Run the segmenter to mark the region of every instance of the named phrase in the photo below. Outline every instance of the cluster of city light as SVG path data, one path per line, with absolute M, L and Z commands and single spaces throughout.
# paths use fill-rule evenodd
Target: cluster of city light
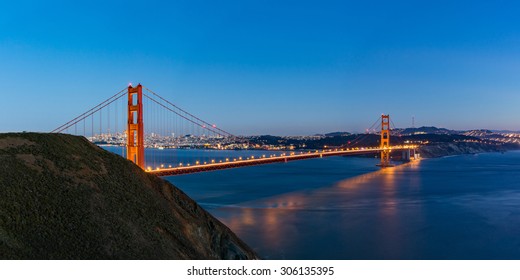
M 164 164 L 162 164 L 154 169 L 149 166 L 145 169 L 148 171 L 156 171 L 172 169 L 189 168 L 193 168 L 203 166 L 228 165 L 234 162 L 261 161 L 268 161 L 274 158 L 308 158 L 308 155 L 318 154 L 323 155 L 334 154 L 352 151 L 370 151 L 391 150 L 414 149 L 418 147 L 417 145 L 395 145 L 397 146 L 385 147 L 384 148 L 378 147 L 361 147 L 338 149 L 326 149 L 310 151 L 295 152 L 276 154 L 256 156 L 252 155 L 248 157 L 241 157 L 230 159 L 231 158 L 219 159 L 212 159 L 208 161 L 203 161 L 197 160 L 194 164 L 186 163 L 188 164 L 180 163 L 175 168 L 170 165 L 166 168 Z

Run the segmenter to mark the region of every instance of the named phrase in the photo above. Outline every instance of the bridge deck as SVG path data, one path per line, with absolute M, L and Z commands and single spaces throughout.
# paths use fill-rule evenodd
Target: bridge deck
M 276 157 L 266 157 L 214 163 L 203 164 L 184 166 L 169 168 L 161 168 L 153 170 L 147 170 L 146 172 L 160 176 L 169 176 L 187 174 L 217 170 L 257 165 L 291 161 L 325 157 L 334 156 L 365 154 L 381 152 L 383 148 L 367 148 L 338 150 L 327 150 L 304 153 L 305 154 L 297 154 L 293 153 Z M 388 149 L 392 151 L 415 149 L 415 146 L 395 146 Z

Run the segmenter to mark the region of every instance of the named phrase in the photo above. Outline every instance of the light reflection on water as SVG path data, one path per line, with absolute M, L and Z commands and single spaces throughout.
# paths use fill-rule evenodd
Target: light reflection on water
M 264 248 L 254 247 L 268 258 L 331 258 L 342 259 L 349 255 L 341 247 L 357 246 L 348 242 L 352 227 L 361 224 L 370 224 L 369 220 L 362 221 L 357 213 L 364 210 L 379 209 L 378 217 L 380 230 L 367 233 L 382 241 L 378 250 L 382 251 L 391 256 L 393 251 L 400 251 L 399 244 L 403 242 L 399 234 L 400 228 L 400 218 L 396 213 L 399 204 L 395 196 L 397 184 L 395 174 L 418 167 L 419 161 L 408 165 L 385 169 L 357 176 L 337 182 L 331 186 L 312 190 L 291 192 L 264 199 L 249 201 L 229 207 L 222 207 L 213 211 L 224 223 L 229 225 L 239 236 L 255 235 L 255 240 L 248 244 L 260 244 Z M 373 186 L 379 184 L 377 191 L 382 193 L 382 199 L 374 206 L 374 200 L 366 198 L 366 194 L 374 192 Z M 309 257 L 293 255 L 293 251 L 302 252 Z M 251 225 L 251 216 L 253 212 L 256 218 L 255 223 Z M 350 248 L 350 250 L 362 250 L 362 248 Z M 416 211 L 414 215 L 419 216 L 420 212 Z

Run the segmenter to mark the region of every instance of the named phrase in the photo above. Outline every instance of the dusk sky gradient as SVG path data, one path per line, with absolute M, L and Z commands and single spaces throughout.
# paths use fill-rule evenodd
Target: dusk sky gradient
M 185 1 L 55 1 L 1 1 L 0 6 L 0 72 L 1 96 L 0 131 L 49 131 L 68 121 L 132 83 L 141 83 L 184 109 L 237 135 L 263 134 L 297 135 L 343 131 L 363 131 L 383 113 L 389 113 L 397 127 L 410 127 L 413 115 L 417 126 L 435 126 L 456 129 L 482 128 L 520 130 L 520 3 L 516 1 L 198 1 Z

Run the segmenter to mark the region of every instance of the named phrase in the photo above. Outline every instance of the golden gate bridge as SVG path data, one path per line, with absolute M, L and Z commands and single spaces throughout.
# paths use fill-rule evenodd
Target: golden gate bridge
M 147 172 L 160 176 L 177 175 L 257 165 L 325 157 L 366 154 L 380 154 L 381 162 L 377 165 L 383 167 L 391 167 L 390 157 L 392 151 L 401 151 L 404 159 L 408 160 L 413 157 L 417 146 L 413 145 L 390 145 L 390 115 L 383 115 L 372 125 L 371 130 L 378 124 L 380 131 L 379 147 L 343 147 L 305 151 L 293 151 L 267 155 L 221 159 L 213 158 L 210 154 L 203 156 L 191 163 L 172 163 L 176 159 L 167 159 L 171 164 L 158 163 L 154 156 L 145 158 L 146 147 L 153 154 L 155 150 L 168 148 L 213 149 L 243 149 L 249 147 L 246 139 L 230 133 L 213 124 L 202 119 L 190 113 L 174 104 L 153 91 L 140 84 L 134 87 L 130 85 L 82 114 L 53 130 L 52 133 L 66 133 L 84 136 L 92 142 L 99 144 L 111 144 L 124 147 L 122 151 L 122 156 L 133 162 Z M 351 142 L 358 143 L 364 139 L 362 134 Z M 152 158 L 155 166 L 151 166 L 146 160 Z

